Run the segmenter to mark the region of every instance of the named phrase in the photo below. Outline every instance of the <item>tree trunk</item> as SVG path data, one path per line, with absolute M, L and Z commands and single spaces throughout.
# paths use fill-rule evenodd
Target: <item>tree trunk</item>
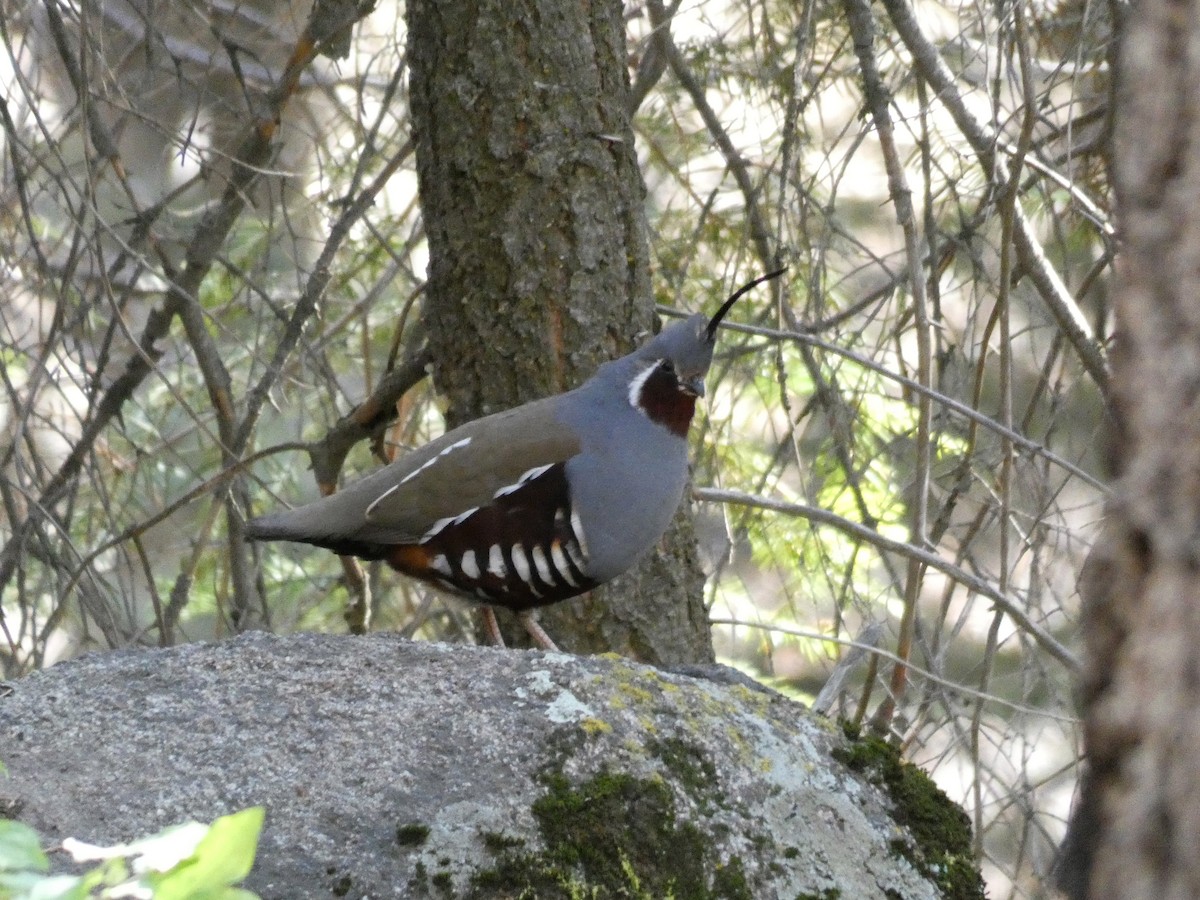
M 1123 240 L 1115 294 L 1119 328 L 1112 375 L 1114 486 L 1106 527 L 1082 581 L 1086 651 L 1084 679 L 1085 735 L 1089 772 L 1069 842 L 1075 855 L 1075 875 L 1066 879 L 1074 897 L 1170 900 L 1200 897 L 1200 599 L 1200 213 L 1200 5 L 1169 0 L 1143 0 L 1129 11 L 1117 69 L 1113 169 Z
M 424 310 L 437 389 L 446 400 L 448 426 L 576 386 L 602 362 L 626 353 L 651 330 L 653 314 L 642 185 L 625 105 L 628 85 L 621 3 L 611 0 L 590 4 L 565 4 L 552 0 L 415 0 L 408 4 L 410 87 L 421 201 L 431 254 Z M 685 516 L 643 566 L 593 596 L 542 611 L 543 623 L 565 649 L 581 652 L 614 650 L 654 663 L 706 661 L 712 654 L 690 521 Z

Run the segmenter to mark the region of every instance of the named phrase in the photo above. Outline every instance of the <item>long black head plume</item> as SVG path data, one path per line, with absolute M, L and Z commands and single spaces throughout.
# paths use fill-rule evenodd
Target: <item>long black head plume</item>
M 744 285 L 726 300 L 710 320 L 706 329 L 706 334 L 708 342 L 712 343 L 715 339 L 716 330 L 725 315 L 737 300 L 754 287 L 764 282 L 775 278 L 787 271 L 786 266 L 764 275 Z

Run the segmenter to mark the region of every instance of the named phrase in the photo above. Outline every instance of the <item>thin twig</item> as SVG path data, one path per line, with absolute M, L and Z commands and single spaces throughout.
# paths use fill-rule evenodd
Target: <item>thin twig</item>
M 787 340 L 819 348 L 847 359 L 896 383 L 918 394 L 924 394 L 950 411 L 1014 443 L 1017 447 L 1048 460 L 1088 485 L 1106 494 L 1109 490 L 1108 486 L 1098 478 L 1028 437 L 1005 427 L 1000 423 L 969 405 L 950 396 L 922 385 L 915 380 L 900 374 L 858 352 L 840 347 L 810 334 L 723 321 L 723 329 L 779 340 Z M 684 317 L 685 313 L 659 306 L 657 310 L 666 315 Z
M 756 496 L 733 490 L 706 488 L 694 488 L 692 493 L 696 500 L 713 502 L 741 504 L 803 518 L 816 523 L 829 525 L 886 551 L 897 554 L 904 558 L 915 556 L 929 567 L 941 572 L 970 590 L 995 602 L 1016 624 L 1020 629 L 1030 634 L 1041 647 L 1072 672 L 1077 671 L 1079 665 L 1076 656 L 1041 626 L 1034 622 L 1020 605 L 999 591 L 990 583 L 948 562 L 932 551 L 889 538 L 870 528 L 821 508 L 805 504 L 794 503 Z
M 924 34 L 909 0 L 883 0 L 890 18 L 912 58 L 915 68 L 931 87 L 977 155 L 985 177 L 999 189 L 1009 178 L 1009 165 L 1002 155 L 996 152 L 998 136 L 992 129 L 977 119 L 963 99 L 952 74 L 935 47 Z M 1106 393 L 1108 384 L 1107 363 L 1103 350 L 1092 333 L 1091 328 L 1057 271 L 1048 261 L 1031 224 L 1019 206 L 1014 212 L 1014 241 L 1023 270 L 1027 273 L 1091 378 Z
M 889 109 L 891 97 L 883 83 L 874 54 L 874 20 L 868 0 L 843 0 L 863 79 L 864 97 L 874 122 L 887 173 L 889 192 L 904 239 L 908 278 L 918 350 L 917 383 L 931 388 L 931 336 L 926 306 L 920 242 L 912 206 L 911 195 L 896 145 Z M 927 522 L 931 451 L 931 400 L 926 392 L 918 395 L 915 480 L 910 496 L 910 544 L 923 547 L 928 545 Z M 909 556 L 904 585 L 904 603 L 897 640 L 897 654 L 903 662 L 910 659 L 924 568 L 919 559 Z M 877 711 L 872 723 L 876 733 L 888 733 L 896 705 L 903 700 L 906 686 L 906 667 L 902 663 L 893 668 L 889 694 Z

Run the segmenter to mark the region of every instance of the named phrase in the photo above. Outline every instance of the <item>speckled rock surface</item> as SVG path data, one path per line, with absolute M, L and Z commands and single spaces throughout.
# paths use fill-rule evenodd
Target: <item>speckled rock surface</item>
M 345 897 L 518 897 L 591 896 L 933 898 L 943 894 L 894 849 L 901 830 L 891 819 L 889 797 L 829 756 L 844 740 L 838 730 L 777 695 L 740 684 L 665 673 L 621 660 L 409 642 L 385 634 L 366 637 L 247 635 L 224 643 L 86 656 L 18 681 L 0 701 L 0 756 L 11 776 L 0 780 L 0 803 L 53 842 L 67 836 L 103 843 L 129 839 L 190 818 L 204 821 L 255 804 L 268 810 L 258 858 L 247 886 L 266 898 Z

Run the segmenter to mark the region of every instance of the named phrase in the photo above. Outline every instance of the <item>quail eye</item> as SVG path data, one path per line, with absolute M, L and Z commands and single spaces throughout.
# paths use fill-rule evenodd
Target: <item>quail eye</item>
M 670 359 L 665 359 L 660 362 L 660 367 L 665 373 L 673 375 L 675 374 L 675 367 L 673 363 Z

